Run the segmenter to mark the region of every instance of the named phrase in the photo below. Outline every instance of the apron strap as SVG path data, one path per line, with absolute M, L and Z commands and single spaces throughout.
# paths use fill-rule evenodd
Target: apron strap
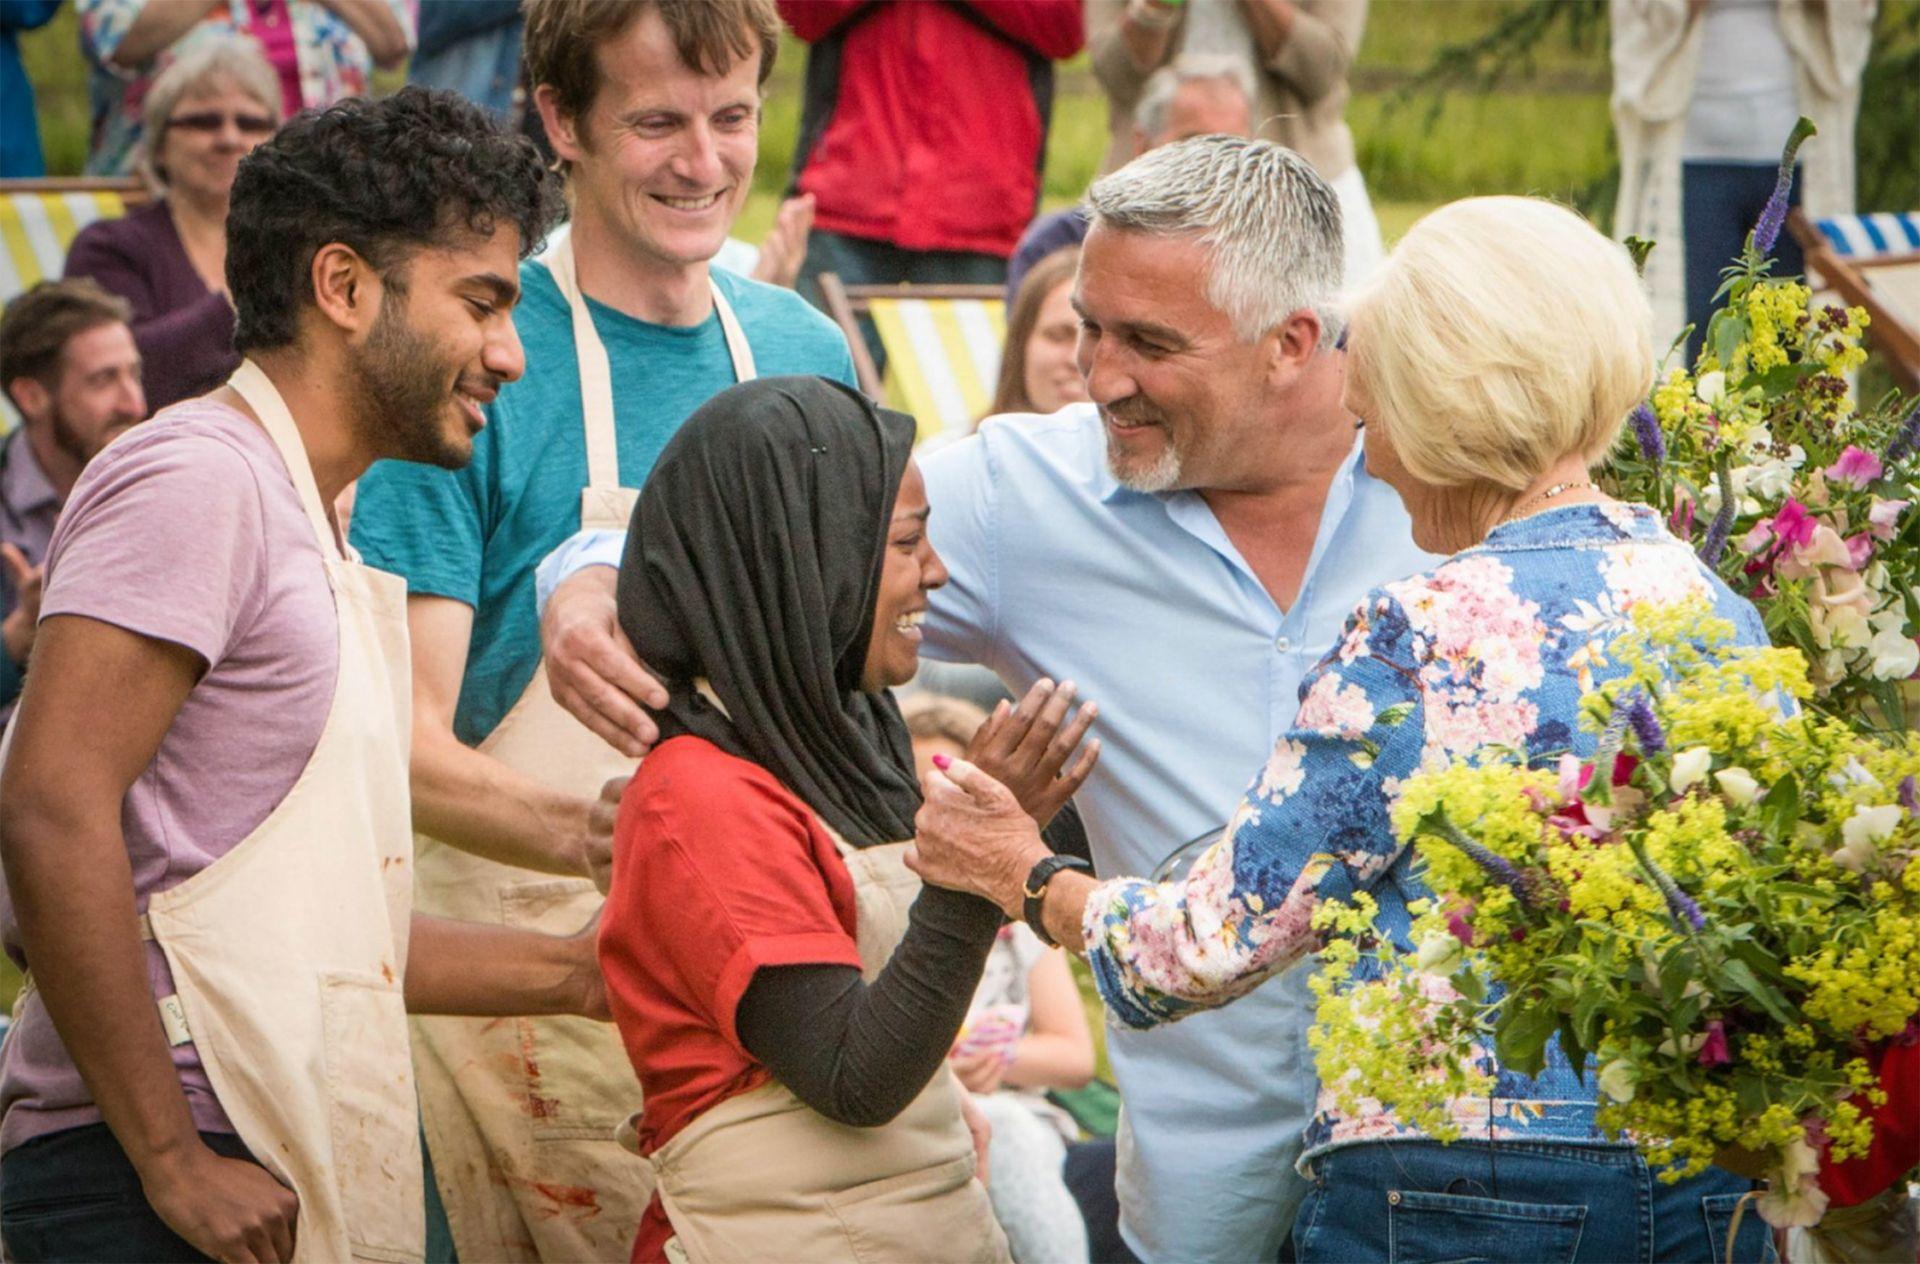
M 581 290 L 570 231 L 537 258 L 546 265 L 569 306 L 581 388 L 582 413 L 590 490 L 609 490 L 621 487 L 610 363 Z M 730 357 L 736 381 L 745 382 L 757 376 L 753 354 L 734 312 L 709 272 L 709 284 Z
M 286 467 L 325 557 L 340 558 L 344 556 L 332 523 L 321 500 L 309 458 L 297 428 L 279 391 L 260 367 L 250 359 L 244 359 L 227 384 L 245 400 L 258 417 Z

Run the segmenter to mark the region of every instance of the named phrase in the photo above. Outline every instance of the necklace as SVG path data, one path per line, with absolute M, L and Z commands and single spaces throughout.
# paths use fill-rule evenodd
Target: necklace
M 1545 502 L 1572 490 L 1583 489 L 1597 489 L 1597 484 L 1588 478 L 1555 484 L 1523 502 L 1508 514 L 1504 520 L 1510 522 L 1525 516 L 1529 511 Z

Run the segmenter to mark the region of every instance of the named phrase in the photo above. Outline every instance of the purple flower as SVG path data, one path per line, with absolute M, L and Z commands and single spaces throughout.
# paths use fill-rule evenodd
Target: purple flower
M 1755 251 L 1763 256 L 1771 254 L 1787 214 L 1797 152 L 1802 143 L 1817 131 L 1811 121 L 1802 116 L 1787 140 L 1778 169 L 1775 186 L 1753 230 L 1751 244 Z
M 1723 458 L 1716 463 L 1716 475 L 1720 499 L 1719 508 L 1698 551 L 1698 555 L 1708 567 L 1717 566 L 1723 554 L 1733 524 L 1736 506 L 1727 459 Z
M 1920 447 L 1920 403 L 1917 403 L 1905 420 L 1887 449 L 1886 460 L 1890 463 L 1904 462 Z
M 1729 1064 L 1732 1060 L 1723 1022 L 1719 1020 L 1714 1020 L 1707 1023 L 1705 1039 L 1697 1054 L 1697 1060 L 1700 1065 L 1710 1068 Z
M 1665 439 L 1657 418 L 1651 408 L 1644 403 L 1635 407 L 1629 418 L 1636 440 L 1643 458 L 1656 464 L 1664 461 L 1667 453 Z
M 1530 885 L 1512 862 L 1492 851 L 1467 835 L 1443 815 L 1438 815 L 1437 819 L 1430 819 L 1430 827 L 1451 845 L 1455 847 L 1502 885 L 1511 890 L 1522 909 L 1531 912 L 1533 905 L 1529 890 Z
M 1903 778 L 1898 787 L 1898 798 L 1900 803 L 1911 814 L 1920 815 L 1920 794 L 1916 790 L 1916 784 L 1914 776 L 1910 775 Z
M 1695 932 L 1704 929 L 1706 923 L 1704 916 L 1697 903 L 1663 873 L 1659 873 L 1659 879 L 1671 911 L 1675 917 L 1684 920 Z
M 1879 458 L 1857 446 L 1849 444 L 1844 450 L 1836 462 L 1825 470 L 1826 477 L 1834 481 L 1846 484 L 1856 489 L 1864 489 L 1880 478 L 1884 472 L 1884 467 Z
M 1642 756 L 1656 756 L 1666 749 L 1664 734 L 1649 702 L 1644 692 L 1636 695 L 1626 714 L 1628 723 L 1635 735 Z

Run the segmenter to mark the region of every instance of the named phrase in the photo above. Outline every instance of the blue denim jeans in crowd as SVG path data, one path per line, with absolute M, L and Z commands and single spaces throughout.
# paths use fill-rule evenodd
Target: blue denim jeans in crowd
M 1458 1264 L 1475 1261 L 1539 1264 L 1722 1264 L 1735 1207 L 1753 1183 L 1717 1168 L 1668 1186 L 1631 1147 L 1570 1145 L 1540 1142 L 1454 1143 L 1380 1141 L 1350 1146 L 1322 1154 L 1310 1162 L 1313 1184 L 1294 1222 L 1293 1239 L 1299 1263 L 1382 1261 L 1391 1264 Z M 1742 1264 L 1775 1260 L 1770 1233 L 1749 1202 L 1733 1255 Z

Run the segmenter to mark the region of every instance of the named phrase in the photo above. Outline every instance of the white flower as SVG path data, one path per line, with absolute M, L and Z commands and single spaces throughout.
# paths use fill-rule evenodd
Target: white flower
M 1769 1188 L 1757 1198 L 1756 1208 L 1767 1223 L 1776 1228 L 1809 1227 L 1819 1222 L 1828 1206 L 1828 1197 L 1817 1185 L 1818 1156 L 1802 1135 L 1790 1143 L 1783 1152 L 1779 1169 L 1770 1175 Z
M 1871 659 L 1870 674 L 1877 680 L 1905 680 L 1920 669 L 1920 644 L 1899 629 L 1885 629 L 1875 634 L 1867 646 Z
M 1743 484 L 1736 483 L 1737 490 L 1772 500 L 1783 496 L 1791 489 L 1794 472 L 1793 466 L 1787 461 L 1775 458 L 1763 461 L 1751 467 L 1746 467 L 1747 477 Z
M 1597 1081 L 1600 1091 L 1609 1099 L 1617 1103 L 1628 1103 L 1634 1098 L 1636 1077 L 1632 1066 L 1624 1059 L 1615 1059 L 1606 1064 L 1599 1072 Z
M 1812 1177 L 1785 1187 L 1773 1182 L 1756 1200 L 1756 1209 L 1767 1224 L 1775 1228 L 1806 1228 L 1818 1224 L 1828 1206 L 1829 1196 L 1820 1189 Z
M 1709 405 L 1719 405 L 1725 397 L 1725 373 L 1717 370 L 1701 375 L 1696 381 L 1696 395 L 1700 401 Z
M 1673 760 L 1670 784 L 1674 794 L 1682 793 L 1700 780 L 1706 773 L 1712 761 L 1712 752 L 1705 747 L 1696 746 L 1677 753 Z
M 1842 824 L 1843 845 L 1830 855 L 1834 863 L 1851 872 L 1862 872 L 1878 858 L 1877 844 L 1891 836 L 1904 811 L 1898 804 L 1873 807 L 1856 807 L 1854 815 Z
M 1419 945 L 1415 963 L 1417 970 L 1441 978 L 1451 977 L 1464 962 L 1465 949 L 1459 938 L 1449 932 L 1443 931 L 1427 935 Z
M 1708 1039 L 1705 1032 L 1693 1032 L 1682 1037 L 1678 1043 L 1671 1037 L 1661 1043 L 1656 1049 L 1662 1057 L 1673 1058 L 1683 1055 L 1690 1057 L 1698 1053 Z
M 1745 768 L 1733 767 L 1715 773 L 1714 778 L 1723 794 L 1733 803 L 1739 806 L 1747 806 L 1756 801 L 1760 793 L 1760 785 Z

